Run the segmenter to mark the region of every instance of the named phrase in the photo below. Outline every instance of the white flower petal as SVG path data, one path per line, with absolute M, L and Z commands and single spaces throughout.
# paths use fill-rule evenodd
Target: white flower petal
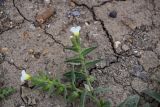
M 21 82 L 25 82 L 26 79 L 27 81 L 30 77 L 31 76 L 24 71 L 26 70 L 22 70 L 21 75 L 21 79 L 20 77 Z
M 73 33 L 75 33 L 80 31 L 81 29 L 81 27 L 79 26 L 75 27 L 73 27 L 69 30 Z
M 21 78 L 21 82 L 22 82 L 26 81 L 23 79 L 25 78 L 21 76 L 20 80 Z
M 25 70 L 22 70 L 21 75 L 21 79 L 20 77 L 22 83 L 23 82 L 25 81 L 25 77 L 26 73 Z

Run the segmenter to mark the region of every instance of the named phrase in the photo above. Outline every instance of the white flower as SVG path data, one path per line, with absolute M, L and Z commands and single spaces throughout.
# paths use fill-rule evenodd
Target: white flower
M 79 31 L 80 33 L 81 27 L 79 26 L 75 27 L 72 27 L 70 30 L 74 35 L 79 36 Z
M 21 82 L 25 82 L 25 81 L 30 79 L 32 77 L 30 75 L 25 72 L 25 70 L 22 70 L 21 75 L 21 79 L 20 77 L 21 81 Z

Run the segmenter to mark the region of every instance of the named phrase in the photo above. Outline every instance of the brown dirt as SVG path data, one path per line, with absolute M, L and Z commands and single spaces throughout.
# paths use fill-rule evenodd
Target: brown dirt
M 67 46 L 71 44 L 69 38 L 70 34 L 69 29 L 73 26 L 79 25 L 82 27 L 81 36 L 84 46 L 98 45 L 97 50 L 90 54 L 89 58 L 93 59 L 100 58 L 105 59 L 94 68 L 89 71 L 97 78 L 95 86 L 111 87 L 112 92 L 99 95 L 111 101 L 114 107 L 124 100 L 130 95 L 137 94 L 143 96 L 141 92 L 148 88 L 153 89 L 158 87 L 151 79 L 153 75 L 159 72 L 160 66 L 160 4 L 159 0 L 105 0 L 72 0 L 76 3 L 71 3 L 70 0 L 51 0 L 51 4 L 45 4 L 43 0 L 5 0 L 4 4 L 0 8 L 0 85 L 1 87 L 1 81 L 3 81 L 4 86 L 11 86 L 16 88 L 17 92 L 8 98 L 2 101 L 0 107 L 20 107 L 29 105 L 35 107 L 65 107 L 66 105 L 61 98 L 54 97 L 53 99 L 44 94 L 32 91 L 21 86 L 20 80 L 21 70 L 26 69 L 28 73 L 33 74 L 40 70 L 49 72 L 54 76 L 59 76 L 66 71 L 66 65 L 64 61 L 67 56 L 71 56 L 69 52 L 64 50 L 64 46 Z M 35 18 L 37 14 L 43 8 L 49 7 L 54 8 L 55 12 L 44 24 L 37 23 Z M 117 14 L 115 18 L 109 17 L 109 13 L 116 10 Z M 69 14 L 71 12 L 77 10 L 81 15 L 74 16 Z M 28 99 L 27 101 L 24 101 L 24 97 Z

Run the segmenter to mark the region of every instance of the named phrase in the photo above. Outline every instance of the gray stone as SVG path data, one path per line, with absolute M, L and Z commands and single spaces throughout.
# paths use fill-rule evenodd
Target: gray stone
M 127 51 L 130 49 L 128 45 L 124 44 L 123 46 L 122 44 L 122 50 Z
M 151 51 L 146 51 L 142 53 L 142 56 L 139 61 L 140 61 L 140 62 L 143 66 L 146 71 L 150 70 L 149 69 L 149 68 L 153 68 L 159 65 L 159 61 L 157 55 Z
M 147 89 L 148 85 L 148 84 L 137 78 L 135 78 L 132 82 L 131 84 L 134 89 L 140 93 L 141 92 L 146 89 Z
M 143 71 L 143 67 L 140 65 L 134 65 L 133 68 L 133 72 L 142 72 Z
M 68 17 L 72 16 L 77 17 L 81 16 L 80 15 L 80 11 L 78 10 L 73 10 L 68 13 Z

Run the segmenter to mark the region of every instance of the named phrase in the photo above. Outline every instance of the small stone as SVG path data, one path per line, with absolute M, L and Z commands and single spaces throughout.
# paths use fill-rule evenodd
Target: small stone
M 147 71 L 146 73 L 141 65 L 134 65 L 132 69 L 131 74 L 135 76 L 144 80 L 148 80 L 149 76 L 148 77 Z
M 85 25 L 88 26 L 89 26 L 89 22 L 85 22 Z
M 49 0 L 44 0 L 45 3 L 48 4 L 52 1 Z
M 137 57 L 141 57 L 142 52 L 141 51 L 133 50 L 133 54 Z
M 147 51 L 143 52 L 143 53 L 139 61 L 140 61 L 140 62 L 143 66 L 146 71 L 150 70 L 149 69 L 149 68 L 153 68 L 158 66 L 159 64 L 159 60 L 157 56 L 154 52 L 150 51 Z
M 106 60 L 102 60 L 100 63 L 96 64 L 98 68 L 100 66 L 102 68 L 104 68 L 106 65 Z
M 148 84 L 137 78 L 136 78 L 132 81 L 131 85 L 132 84 L 133 89 L 134 89 L 140 93 L 141 92 L 146 89 L 147 89 Z
M 75 17 L 79 17 L 80 15 L 80 11 L 78 10 L 73 10 L 68 13 L 68 17 L 74 16 Z
M 22 35 L 23 39 L 25 39 L 29 38 L 29 33 L 26 31 L 24 31 Z
M 40 58 L 41 53 L 39 52 L 35 52 L 34 55 L 35 58 L 38 59 Z
M 110 17 L 115 18 L 117 17 L 117 12 L 114 10 L 110 12 L 109 15 Z
M 54 13 L 54 9 L 53 9 L 50 7 L 46 8 L 45 8 L 41 10 L 40 10 L 36 17 L 36 21 L 40 24 L 42 24 L 48 20 Z
M 71 1 L 69 4 L 71 7 L 75 7 L 76 6 L 74 2 Z
M 122 47 L 122 50 L 127 51 L 130 49 L 128 45 L 124 44 Z
M 115 44 L 115 48 L 118 48 L 121 43 L 120 41 L 116 41 Z
M 50 26 L 52 25 L 48 24 L 47 23 L 46 28 L 50 28 Z
M 134 65 L 133 70 L 135 72 L 142 72 L 143 71 L 143 67 L 140 65 Z
M 28 52 L 29 54 L 33 54 L 34 52 L 34 50 L 33 49 L 29 49 Z
M 14 27 L 13 26 L 13 22 L 8 23 L 10 24 L 10 28 Z
M 32 30 L 35 30 L 36 29 L 34 25 L 32 24 L 28 27 Z
M 44 49 L 42 53 L 42 54 L 44 57 L 47 53 L 48 55 L 49 50 L 48 49 Z
M 36 35 L 39 37 L 41 37 L 41 34 Z
M 28 59 L 26 58 L 25 57 L 24 62 L 28 62 Z
M 14 63 L 14 60 L 12 59 L 10 59 L 10 63 Z
M 5 47 L 4 48 L 0 48 L 0 52 L 3 53 L 9 52 L 8 51 L 9 49 Z

